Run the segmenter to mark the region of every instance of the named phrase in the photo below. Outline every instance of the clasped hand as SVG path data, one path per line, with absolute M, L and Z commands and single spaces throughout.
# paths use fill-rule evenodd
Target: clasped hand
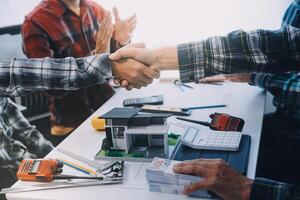
M 141 89 L 141 87 L 145 87 L 152 82 L 154 78 L 159 78 L 160 74 L 157 67 L 155 54 L 152 51 L 145 49 L 145 45 L 142 43 L 135 44 L 130 44 L 120 49 L 114 53 L 109 56 L 112 61 L 113 67 L 112 71 L 115 78 L 115 83 L 120 85 L 128 90 L 135 88 Z

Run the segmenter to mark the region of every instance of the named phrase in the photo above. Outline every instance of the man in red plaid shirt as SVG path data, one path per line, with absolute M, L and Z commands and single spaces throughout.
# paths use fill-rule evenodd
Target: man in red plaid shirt
M 114 7 L 115 23 L 113 25 L 110 13 L 94 2 L 90 0 L 43 0 L 31 13 L 27 15 L 22 26 L 23 46 L 24 53 L 30 58 L 35 58 L 50 57 L 54 58 L 75 57 L 83 57 L 98 53 L 113 52 L 120 47 L 129 43 L 131 35 L 136 25 L 136 19 L 135 15 L 123 20 L 120 19 L 117 9 Z M 108 84 L 98 85 L 83 89 L 71 92 L 62 91 L 58 92 L 50 91 L 50 103 L 49 108 L 51 115 L 51 133 L 54 135 L 64 135 L 69 133 L 91 114 L 95 110 L 113 95 L 113 89 Z

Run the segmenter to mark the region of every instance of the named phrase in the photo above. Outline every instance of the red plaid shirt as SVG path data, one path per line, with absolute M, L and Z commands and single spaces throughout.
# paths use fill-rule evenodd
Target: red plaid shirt
M 60 0 L 43 0 L 32 12 L 25 17 L 25 21 L 22 26 L 23 48 L 24 52 L 29 58 L 52 57 L 56 58 L 73 57 L 84 57 L 90 55 L 94 49 L 96 44 L 95 40 L 97 32 L 99 28 L 99 23 L 104 17 L 106 11 L 100 6 L 94 2 L 89 0 L 81 0 L 80 7 L 80 17 L 72 11 Z M 59 98 L 50 97 L 50 111 L 52 115 L 52 124 L 57 125 L 61 125 L 70 127 L 78 125 L 91 114 L 91 107 L 93 111 L 103 104 L 113 93 L 111 88 L 107 85 L 100 85 L 83 89 L 73 92 L 63 93 L 63 98 Z M 53 95 L 54 93 L 49 93 Z

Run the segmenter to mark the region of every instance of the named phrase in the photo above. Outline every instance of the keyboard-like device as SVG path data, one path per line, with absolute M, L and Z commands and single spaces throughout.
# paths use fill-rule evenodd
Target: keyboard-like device
M 220 131 L 216 131 L 208 129 L 200 129 L 193 127 L 189 127 L 181 138 L 181 142 L 185 145 L 195 149 L 217 150 L 226 151 L 238 151 L 240 143 L 242 136 L 242 132 Z
M 127 107 L 128 106 L 135 106 L 140 107 L 144 105 L 159 105 L 163 104 L 163 95 L 156 95 L 154 96 L 145 97 L 137 98 L 129 98 L 124 100 L 123 102 L 123 106 Z

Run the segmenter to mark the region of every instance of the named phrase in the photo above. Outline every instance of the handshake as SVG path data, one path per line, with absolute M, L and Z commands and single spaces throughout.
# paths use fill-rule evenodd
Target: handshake
M 160 49 L 154 50 L 150 50 L 146 49 L 144 43 L 137 43 L 135 44 L 130 44 L 120 49 L 114 53 L 109 56 L 112 62 L 112 72 L 114 76 L 114 82 L 129 90 L 136 88 L 140 89 L 141 87 L 145 87 L 153 82 L 153 79 L 157 79 L 160 75 L 160 71 L 164 69 L 164 63 L 161 61 L 165 60 L 160 58 Z

